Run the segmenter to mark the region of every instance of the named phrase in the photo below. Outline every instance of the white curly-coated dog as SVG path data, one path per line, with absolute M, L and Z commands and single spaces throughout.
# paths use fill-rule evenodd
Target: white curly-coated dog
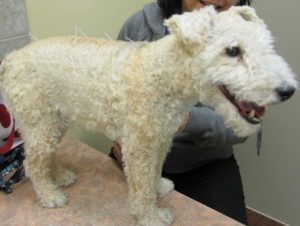
M 1 90 L 5 95 L 7 101 L 21 128 L 26 150 L 26 171 L 42 205 L 48 207 L 60 207 L 66 205 L 67 197 L 59 187 L 73 184 L 76 175 L 54 160 L 54 154 L 58 144 L 66 130 L 71 125 L 80 126 L 92 131 L 101 131 L 113 140 L 123 139 L 123 157 L 129 189 L 129 203 L 131 212 L 137 217 L 139 224 L 151 226 L 169 225 L 174 220 L 167 209 L 157 207 L 156 199 L 165 195 L 173 188 L 172 182 L 161 177 L 162 165 L 170 146 L 174 134 L 180 126 L 192 106 L 199 101 L 213 108 L 224 117 L 225 123 L 241 136 L 247 136 L 257 131 L 265 111 L 265 106 L 287 100 L 298 86 L 288 65 L 273 49 L 272 36 L 263 22 L 251 7 L 233 7 L 227 11 L 218 14 L 211 6 L 199 11 L 173 16 L 165 22 L 172 34 L 154 42 L 127 42 L 75 37 L 53 38 L 33 43 L 26 47 L 7 56 L 1 67 Z

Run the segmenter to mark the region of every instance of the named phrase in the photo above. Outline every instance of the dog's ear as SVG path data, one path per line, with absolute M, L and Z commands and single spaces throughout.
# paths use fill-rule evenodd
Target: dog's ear
M 165 21 L 165 24 L 168 28 L 171 33 L 176 35 L 177 38 L 181 43 L 185 50 L 191 53 L 200 49 L 205 45 L 205 41 L 215 21 L 217 13 L 213 6 L 209 6 L 202 9 L 191 12 L 185 13 L 181 15 L 175 15 Z
M 232 10 L 236 13 L 240 15 L 244 20 L 248 21 L 257 22 L 261 22 L 261 20 L 257 15 L 255 9 L 249 6 L 237 6 L 235 7 L 231 7 L 230 11 L 231 10 Z

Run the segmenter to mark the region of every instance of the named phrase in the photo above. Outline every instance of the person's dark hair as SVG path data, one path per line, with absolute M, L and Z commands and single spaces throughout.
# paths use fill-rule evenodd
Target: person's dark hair
M 250 7 L 252 0 L 241 0 L 236 4 L 239 6 L 245 5 L 249 5 Z
M 182 0 L 157 0 L 157 2 L 159 6 L 162 10 L 164 18 L 168 18 L 172 16 L 174 14 L 181 14 L 182 12 Z
M 181 14 L 182 12 L 182 0 L 157 0 L 157 2 L 160 8 L 162 9 L 164 18 L 168 18 L 172 16 L 174 14 Z M 239 6 L 246 5 L 250 5 L 252 1 L 253 0 L 241 0 L 236 4 Z

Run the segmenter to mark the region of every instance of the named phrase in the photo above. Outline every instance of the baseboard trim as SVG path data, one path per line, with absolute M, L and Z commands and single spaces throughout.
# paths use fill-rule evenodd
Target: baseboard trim
M 247 207 L 246 212 L 247 210 L 248 226 L 288 226 L 288 225 L 273 218 L 258 211 L 250 207 Z

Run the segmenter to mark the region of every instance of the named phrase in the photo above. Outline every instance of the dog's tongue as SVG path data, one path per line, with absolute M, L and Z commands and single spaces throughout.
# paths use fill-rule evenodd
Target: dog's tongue
M 254 110 L 255 111 L 255 115 L 257 118 L 261 118 L 264 115 L 265 111 L 265 107 L 261 107 L 257 105 L 251 103 L 243 102 L 238 102 L 237 104 L 239 108 L 242 112 L 246 113 L 246 114 Z
M 264 107 L 262 107 L 255 105 L 253 107 L 256 113 L 257 117 L 261 118 L 265 114 L 266 108 Z

